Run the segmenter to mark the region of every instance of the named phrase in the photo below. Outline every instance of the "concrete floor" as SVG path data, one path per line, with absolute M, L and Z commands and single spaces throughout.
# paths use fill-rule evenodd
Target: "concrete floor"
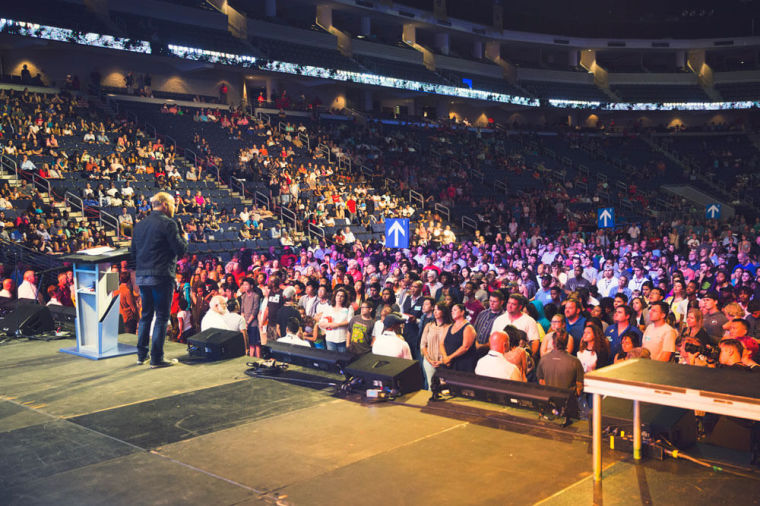
M 586 422 L 577 422 L 566 429 L 538 420 L 534 412 L 489 406 L 471 401 L 450 401 L 427 407 L 427 393 L 409 394 L 396 403 L 369 405 L 333 397 L 330 390 L 246 376 L 246 358 L 192 365 L 179 364 L 161 371 L 135 365 L 134 355 L 95 362 L 56 351 L 71 342 L 16 341 L 0 346 L 0 502 L 4 504 L 361 504 L 571 504 L 640 504 L 688 502 L 695 504 L 726 502 L 749 504 L 760 502 L 760 480 L 706 470 L 688 462 L 650 461 L 635 466 L 624 453 L 605 453 L 605 479 L 601 488 L 593 486 Z M 168 359 L 186 355 L 183 345 L 167 343 Z

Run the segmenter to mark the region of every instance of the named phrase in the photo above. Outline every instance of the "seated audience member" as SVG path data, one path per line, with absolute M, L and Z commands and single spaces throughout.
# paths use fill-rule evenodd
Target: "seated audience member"
M 401 329 L 404 323 L 403 317 L 398 313 L 389 313 L 383 320 L 384 331 L 376 337 L 372 346 L 372 353 L 374 354 L 408 359 L 412 359 L 410 347 L 401 334 Z
M 628 359 L 639 358 L 648 359 L 652 357 L 648 349 L 641 347 L 640 337 L 640 333 L 637 328 L 633 327 L 628 331 L 623 333 L 620 339 L 620 349 L 621 351 L 616 354 L 614 360 L 615 363 Z
M 736 318 L 728 322 L 728 334 L 721 341 L 730 339 L 734 339 L 742 343 L 745 362 L 746 361 L 750 361 L 755 362 L 760 360 L 760 346 L 756 340 L 748 335 L 749 329 L 749 325 L 745 319 Z
M 753 361 L 748 361 L 745 356 L 744 348 L 740 341 L 733 339 L 724 339 L 720 344 L 719 366 L 724 367 L 728 367 L 755 371 L 760 370 L 758 364 Z
M 669 309 L 666 303 L 659 301 L 653 303 L 649 309 L 649 318 L 651 322 L 646 328 L 643 338 L 643 346 L 649 350 L 653 360 L 668 362 L 675 351 L 676 331 L 666 321 Z
M 567 336 L 560 334 L 555 334 L 553 350 L 543 357 L 539 363 L 537 370 L 537 377 L 540 384 L 561 388 L 570 389 L 574 389 L 579 396 L 582 391 L 584 372 L 580 361 L 566 351 L 567 343 Z
M 298 318 L 290 317 L 286 324 L 286 331 L 285 335 L 277 340 L 277 342 L 307 347 L 311 347 L 310 342 L 301 338 L 298 334 L 301 330 Z
M 518 367 L 511 363 L 503 356 L 509 349 L 509 338 L 506 332 L 500 331 L 494 331 L 489 338 L 490 351 L 478 361 L 475 368 L 475 374 L 485 376 L 516 381 L 523 381 L 523 376 Z

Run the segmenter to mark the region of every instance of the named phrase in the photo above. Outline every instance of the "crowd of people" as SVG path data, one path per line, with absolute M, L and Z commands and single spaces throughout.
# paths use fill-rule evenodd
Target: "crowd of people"
M 467 172 L 481 157 L 504 163 L 507 173 L 529 170 L 520 157 L 499 157 L 506 151 L 492 140 L 467 131 L 480 154 L 449 166 L 450 173 L 424 172 L 423 163 L 408 165 L 393 156 L 431 149 L 416 137 L 384 132 L 370 124 L 358 130 L 334 125 L 310 131 L 303 125 L 287 125 L 281 129 L 237 112 L 198 111 L 195 120 L 216 122 L 232 136 L 258 140 L 239 152 L 236 169 L 268 181 L 274 208 L 287 207 L 296 212 L 300 222 L 338 228 L 329 247 L 322 243 L 299 247 L 289 238 L 265 254 L 241 249 L 228 263 L 215 256 L 186 255 L 179 260 L 172 316 L 174 338 L 181 341 L 203 329 L 206 315 L 240 312 L 252 355 L 265 340 L 296 336 L 310 346 L 367 353 L 377 341 L 380 349 L 419 359 L 428 382 L 436 366 L 475 371 L 484 357 L 493 364 L 500 355 L 517 369 L 508 376 L 547 382 L 553 361 L 544 358 L 562 352 L 578 359 L 580 373 L 634 356 L 693 364 L 714 362 L 715 351 L 738 342 L 742 367 L 756 367 L 760 296 L 756 263 L 760 257 L 760 220 L 751 225 L 741 217 L 729 225 L 685 219 L 610 232 L 578 230 L 567 221 L 557 233 L 546 223 L 565 212 L 560 194 L 548 193 L 535 200 L 508 200 L 485 210 L 498 219 L 494 228 L 462 242 L 439 216 L 424 216 L 400 196 L 409 185 L 453 205 L 468 200 Z M 82 100 L 75 97 L 4 93 L 0 97 L 12 120 L 14 133 L 3 148 L 9 156 L 22 156 L 22 170 L 40 170 L 28 156 L 55 156 L 53 171 L 78 172 L 92 181 L 83 188 L 83 199 L 137 208 L 136 222 L 151 210 L 146 197 L 129 190 L 136 174 L 153 174 L 156 189 L 171 191 L 178 216 L 187 216 L 190 240 L 207 241 L 207 231 L 224 221 L 244 223 L 246 232 L 262 233 L 260 209 L 221 210 L 199 191 L 178 192 L 180 182 L 202 179 L 202 167 L 190 167 L 184 175 L 176 170 L 174 148 L 150 139 L 126 120 L 99 121 Z M 408 216 L 418 221 L 411 250 L 390 251 L 375 242 L 353 241 L 351 225 L 368 226 L 390 216 Z M 72 233 L 87 244 L 109 244 L 108 237 L 96 241 L 75 222 L 64 223 L 52 209 L 26 212 L 14 228 L 33 232 L 35 244 Z M 376 163 L 400 183 L 399 188 L 378 190 L 365 174 L 326 162 L 324 145 L 336 159 L 350 155 L 355 162 Z M 132 329 L 140 312 L 135 284 L 121 266 L 123 284 L 123 317 Z M 108 153 L 68 152 L 50 142 L 57 137 L 81 136 L 84 145 L 108 145 Z M 450 144 L 454 131 L 431 134 L 437 149 L 457 153 Z M 6 202 L 25 192 L 34 200 L 35 190 L 22 187 L 1 189 Z M 50 286 L 55 301 L 71 303 L 61 287 Z M 199 136 L 197 146 L 213 161 L 212 147 Z M 313 149 L 306 154 L 300 134 L 309 134 Z M 166 106 L 163 114 L 183 114 L 174 106 Z M 396 331 L 399 343 L 387 338 Z

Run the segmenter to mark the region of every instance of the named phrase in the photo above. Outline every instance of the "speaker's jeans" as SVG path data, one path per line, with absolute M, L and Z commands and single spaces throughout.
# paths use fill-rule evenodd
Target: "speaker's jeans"
M 139 360 L 145 360 L 148 355 L 148 344 L 151 325 L 155 314 L 155 322 L 152 335 L 150 352 L 151 364 L 160 363 L 164 357 L 164 344 L 170 312 L 173 290 L 173 280 L 167 277 L 167 281 L 156 285 L 139 287 L 142 304 L 142 311 L 138 329 L 138 340 L 137 344 Z

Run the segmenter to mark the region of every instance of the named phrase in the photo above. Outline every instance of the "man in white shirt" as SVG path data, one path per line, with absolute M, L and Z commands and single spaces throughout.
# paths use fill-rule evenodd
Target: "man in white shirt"
M 532 352 L 534 356 L 537 354 L 540 343 L 537 323 L 532 317 L 522 312 L 527 302 L 522 295 L 514 293 L 510 294 L 506 306 L 506 312 L 494 320 L 492 327 L 493 331 L 500 330 L 504 330 L 509 324 L 525 332 L 530 343 Z
M 227 323 L 224 317 L 227 311 L 226 304 L 226 300 L 222 295 L 217 295 L 212 298 L 209 303 L 209 309 L 206 314 L 202 319 L 201 324 L 201 332 L 212 328 L 227 330 L 228 328 Z
M 666 319 L 669 309 L 667 304 L 661 301 L 657 301 L 652 303 L 649 309 L 649 318 L 652 323 L 648 325 L 644 333 L 642 346 L 650 351 L 651 357 L 654 360 L 668 362 L 675 351 L 676 331 L 666 323 Z
M 300 329 L 299 323 L 297 318 L 290 318 L 286 324 L 286 335 L 276 340 L 280 343 L 292 344 L 299 346 L 310 347 L 311 345 L 308 341 L 303 339 L 298 336 L 298 333 Z
M 614 275 L 614 271 L 613 266 L 608 264 L 604 268 L 602 277 L 596 282 L 599 294 L 602 297 L 609 297 L 611 289 L 618 286 L 618 279 Z
M 402 336 L 400 331 L 404 321 L 403 317 L 398 313 L 390 313 L 383 320 L 384 331 L 374 340 L 372 347 L 372 354 L 408 359 L 412 359 L 411 351 L 409 346 Z
M 502 331 L 494 331 L 489 337 L 490 350 L 487 354 L 478 360 L 475 370 L 475 374 L 483 376 L 516 381 L 522 381 L 522 375 L 519 369 L 505 358 L 504 353 L 508 350 L 509 342 L 508 335 Z
M 23 274 L 23 280 L 18 289 L 18 299 L 24 299 L 35 300 L 42 303 L 42 301 L 36 285 L 36 276 L 34 271 L 28 270 Z
M 247 331 L 247 324 L 244 318 L 240 313 L 240 305 L 236 299 L 232 298 L 226 302 L 226 313 L 222 315 L 228 330 L 241 332 L 243 334 L 247 349 L 248 338 Z
M 0 292 L 0 298 L 9 298 L 9 299 L 13 298 L 13 292 L 12 294 L 13 286 L 13 282 L 10 278 L 3 279 L 2 288 Z

